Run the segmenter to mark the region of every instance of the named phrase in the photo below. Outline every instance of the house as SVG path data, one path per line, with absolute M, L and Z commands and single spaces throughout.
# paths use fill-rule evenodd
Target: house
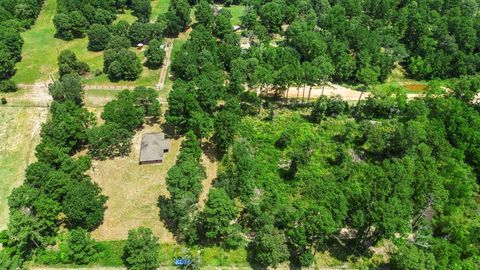
M 148 133 L 143 135 L 141 142 L 140 152 L 139 159 L 139 164 L 141 165 L 145 164 L 162 163 L 163 161 L 164 154 L 169 152 L 170 143 L 170 139 L 166 138 L 164 133 Z

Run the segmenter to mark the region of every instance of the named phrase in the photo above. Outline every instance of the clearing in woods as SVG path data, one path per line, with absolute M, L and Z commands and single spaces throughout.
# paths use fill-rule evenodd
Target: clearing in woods
M 157 124 L 151 126 L 146 124 L 134 137 L 132 143 L 132 150 L 129 157 L 118 158 L 102 161 L 93 161 L 93 167 L 89 174 L 92 178 L 102 189 L 102 193 L 108 196 L 107 207 L 103 224 L 92 233 L 93 237 L 97 240 L 117 240 L 126 239 L 128 234 L 128 230 L 141 226 L 150 227 L 159 238 L 161 243 L 174 243 L 173 235 L 166 229 L 159 216 L 159 209 L 157 206 L 158 199 L 160 195 L 168 195 L 165 179 L 169 168 L 173 166 L 180 148 L 181 140 L 172 138 L 170 152 L 165 155 L 165 159 L 162 164 L 138 165 L 138 158 L 141 138 L 143 134 L 153 132 L 162 132 L 161 126 Z
M 6 228 L 8 219 L 8 213 L 7 198 L 13 188 L 21 185 L 24 175 L 24 171 L 28 164 L 34 162 L 34 150 L 39 141 L 39 134 L 42 123 L 46 120 L 47 114 L 47 108 L 31 107 L 10 107 L 2 106 L 0 109 L 0 231 Z

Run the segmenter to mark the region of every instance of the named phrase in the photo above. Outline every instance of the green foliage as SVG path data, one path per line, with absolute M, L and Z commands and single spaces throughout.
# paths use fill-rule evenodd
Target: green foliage
M 67 50 L 63 50 L 58 57 L 59 72 L 60 76 L 61 77 L 62 77 L 67 74 L 73 73 L 77 73 L 79 75 L 84 75 L 91 70 L 87 63 L 79 61 L 76 56 L 72 51 Z
M 95 158 L 102 160 L 109 158 L 120 157 L 127 156 L 130 152 L 132 143 L 131 142 L 133 135 L 129 130 L 125 129 L 118 124 L 114 122 L 109 122 L 101 126 L 92 128 L 88 131 L 89 153 Z
M 250 255 L 255 263 L 264 266 L 270 266 L 275 267 L 288 259 L 288 248 L 286 244 L 286 239 L 284 234 L 272 225 L 265 225 L 257 234 L 249 249 Z
M 185 0 L 171 0 L 169 6 L 168 11 L 163 18 L 158 19 L 166 21 L 165 34 L 169 36 L 177 36 L 181 32 L 186 29 L 191 22 L 190 13 L 191 8 L 189 3 Z
M 1 81 L 0 82 L 0 92 L 8 93 L 11 92 L 16 92 L 18 89 L 16 83 L 10 80 L 3 80 Z
M 200 221 L 207 240 L 214 242 L 221 241 L 231 233 L 228 229 L 232 226 L 231 223 L 236 217 L 237 211 L 232 201 L 224 189 L 218 188 L 210 189 L 205 207 L 200 217 Z
M 398 247 L 400 249 L 391 257 L 391 263 L 392 269 L 420 269 L 422 270 L 435 269 L 436 263 L 435 258 L 432 253 L 426 252 L 423 251 L 414 245 L 410 244 L 403 244 Z
M 330 97 L 322 96 L 317 99 L 313 105 L 311 116 L 312 120 L 317 123 L 323 120 L 327 117 L 336 117 L 342 114 L 348 110 L 348 104 L 346 101 L 342 100 L 340 96 L 334 96 Z
M 156 68 L 160 67 L 163 63 L 165 58 L 165 51 L 162 46 L 163 46 L 161 42 L 155 39 L 154 39 L 149 42 L 149 45 L 147 49 L 144 54 L 147 59 L 147 65 L 148 65 L 152 68 Z
M 103 221 L 104 214 L 107 197 L 101 194 L 101 190 L 98 185 L 86 180 L 76 183 L 72 183 L 67 187 L 68 191 L 63 202 L 63 211 L 66 216 L 68 226 L 71 228 L 81 227 L 89 231 L 93 230 L 100 225 Z
M 49 93 L 53 98 L 56 101 L 62 102 L 67 101 L 71 101 L 80 106 L 83 102 L 84 91 L 80 76 L 74 73 L 70 73 L 61 77 L 59 81 L 54 82 L 54 83 L 49 85 Z
M 213 10 L 209 3 L 210 2 L 204 1 L 206 0 L 200 0 L 196 6 L 195 15 L 196 20 L 201 24 L 203 24 L 207 29 L 211 29 L 213 26 L 215 18 Z
M 133 131 L 143 125 L 144 122 L 145 110 L 142 106 L 137 106 L 133 93 L 127 90 L 124 90 L 118 94 L 116 99 L 106 104 L 102 113 L 101 116 L 107 123 L 110 122 L 118 124 L 121 127 L 129 131 Z
M 237 126 L 240 120 L 241 114 L 240 109 L 238 105 L 240 102 L 236 99 L 227 101 L 224 109 L 217 113 L 216 118 L 215 118 L 213 139 L 216 145 L 218 150 L 223 153 L 227 151 L 228 147 L 232 144 L 236 133 Z
M 158 237 L 154 236 L 150 228 L 140 227 L 138 229 L 134 229 L 129 231 L 128 236 L 127 243 L 124 249 L 124 254 L 123 258 L 127 269 L 138 270 L 154 270 L 159 266 L 158 255 L 160 247 L 158 243 Z
M 110 50 L 114 50 L 127 49 L 131 46 L 131 42 L 129 38 L 125 36 L 114 36 L 116 35 L 112 36 L 109 42 L 106 47 L 106 49 Z
M 12 76 L 13 76 L 16 70 L 15 69 L 15 63 L 14 59 L 11 54 L 6 47 L 1 44 L 0 42 L 0 80 L 3 80 L 8 79 Z
M 109 50 L 105 51 L 104 56 L 104 72 L 108 74 L 109 77 L 112 81 L 125 80 L 133 81 L 139 78 L 142 70 L 142 66 L 139 59 L 135 53 L 126 49 L 114 50 Z
M 55 146 L 64 148 L 68 150 L 67 152 L 71 152 L 77 150 L 83 146 L 86 142 L 87 137 L 86 136 L 87 130 L 95 121 L 94 115 L 83 108 L 77 106 L 73 101 L 68 100 L 62 103 L 58 102 L 54 102 L 51 107 L 52 117 L 42 127 L 41 131 L 42 143 L 50 143 Z
M 152 11 L 151 2 L 150 0 L 132 0 L 132 14 L 137 17 L 139 21 L 145 23 L 149 22 L 150 16 Z
M 98 24 L 95 24 L 91 25 L 87 33 L 89 42 L 88 41 L 88 46 L 87 48 L 92 51 L 101 51 L 105 49 L 110 41 L 111 37 L 111 34 L 109 30 L 104 25 Z
M 91 238 L 89 233 L 83 229 L 74 229 L 67 232 L 65 241 L 60 244 L 60 256 L 63 263 L 87 264 L 91 263 L 95 261 L 98 250 L 95 241 Z
M 68 13 L 57 13 L 53 19 L 54 25 L 57 31 L 56 36 L 65 40 L 71 40 L 75 38 L 80 38 L 84 37 L 84 33 L 87 29 L 90 23 L 86 19 L 79 11 L 73 11 Z

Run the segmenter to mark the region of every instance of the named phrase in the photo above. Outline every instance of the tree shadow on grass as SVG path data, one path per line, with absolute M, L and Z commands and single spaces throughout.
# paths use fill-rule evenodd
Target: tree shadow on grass
M 178 133 L 177 133 L 174 126 L 166 122 L 160 124 L 161 130 L 162 128 L 163 133 L 165 133 L 168 138 L 177 139 L 178 139 L 182 136 Z
M 201 146 L 203 152 L 211 162 L 214 162 L 218 160 L 221 160 L 222 156 L 222 154 L 218 152 L 216 148 L 214 143 L 210 141 L 202 141 Z

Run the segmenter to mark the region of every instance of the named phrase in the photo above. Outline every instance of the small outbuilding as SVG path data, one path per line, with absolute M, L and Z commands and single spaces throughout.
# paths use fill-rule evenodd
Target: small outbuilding
M 141 142 L 140 152 L 139 159 L 139 165 L 147 164 L 162 163 L 163 161 L 164 154 L 169 152 L 170 144 L 170 139 L 166 138 L 164 133 L 148 133 L 143 135 Z

